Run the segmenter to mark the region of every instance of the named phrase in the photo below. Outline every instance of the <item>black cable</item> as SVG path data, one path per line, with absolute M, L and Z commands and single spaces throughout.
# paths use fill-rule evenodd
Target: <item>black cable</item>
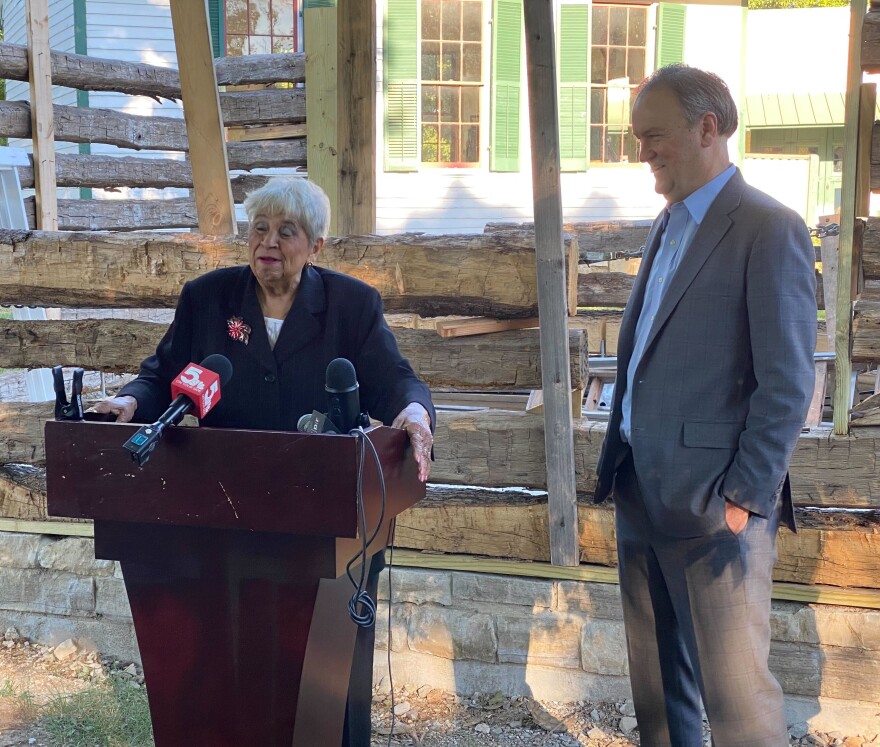
M 348 604 L 348 612 L 354 623 L 361 627 L 370 627 L 376 623 L 376 603 L 366 591 L 366 582 L 369 562 L 368 549 L 378 535 L 384 520 L 386 501 L 386 490 L 381 462 L 373 443 L 361 428 L 351 430 L 349 435 L 354 435 L 358 444 L 358 468 L 356 494 L 360 532 L 362 540 L 361 550 L 350 559 L 346 566 L 346 573 L 355 590 Z M 369 444 L 375 462 L 381 493 L 380 513 L 376 526 L 371 535 L 367 536 L 365 509 L 363 501 L 363 472 L 366 456 L 365 445 Z M 351 569 L 357 562 L 361 558 L 361 569 L 359 581 L 355 581 Z
M 391 659 L 392 639 L 392 619 L 391 615 L 392 599 L 392 595 L 391 574 L 393 566 L 394 536 L 396 529 L 396 516 L 391 523 L 389 542 L 387 543 L 389 548 L 389 559 L 387 567 L 388 573 L 388 613 L 387 617 L 388 631 L 388 636 L 386 650 L 389 684 L 391 695 L 391 721 L 388 738 L 388 747 L 390 747 L 396 721 L 395 710 L 395 700 Z

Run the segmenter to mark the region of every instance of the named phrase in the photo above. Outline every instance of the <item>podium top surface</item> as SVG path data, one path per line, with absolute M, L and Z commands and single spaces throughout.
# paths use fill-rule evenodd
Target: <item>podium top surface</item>
M 46 423 L 47 502 L 50 515 L 120 522 L 167 524 L 352 538 L 359 536 L 356 492 L 359 458 L 356 437 L 252 430 L 170 427 L 147 464 L 139 468 L 122 445 L 140 426 L 114 423 L 50 421 Z M 386 488 L 385 518 L 398 514 L 425 496 L 425 486 L 417 479 L 417 466 L 407 448 L 408 440 L 403 430 L 381 427 L 366 432 L 380 456 Z M 363 475 L 363 492 L 368 528 L 378 519 L 382 497 L 373 452 L 366 447 Z

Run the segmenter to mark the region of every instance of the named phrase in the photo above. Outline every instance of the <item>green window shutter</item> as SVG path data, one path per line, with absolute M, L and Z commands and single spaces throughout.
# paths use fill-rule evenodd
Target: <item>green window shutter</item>
M 386 7 L 383 49 L 384 65 L 384 162 L 386 171 L 416 171 L 420 164 L 419 112 L 419 0 L 387 0 Z
M 225 56 L 224 21 L 224 9 L 225 5 L 223 0 L 207 0 L 209 19 L 209 25 L 212 41 L 212 51 L 215 58 Z
M 522 11 L 522 0 L 495 0 L 493 11 L 492 40 L 492 65 L 490 129 L 491 136 L 490 155 L 490 170 L 506 172 L 519 172 L 520 116 L 521 96 L 521 63 L 523 30 Z
M 657 26 L 656 69 L 670 64 L 681 63 L 684 57 L 684 48 L 686 5 L 670 3 L 660 3 L 658 7 Z
M 560 163 L 562 171 L 585 171 L 589 164 L 589 105 L 590 101 L 589 80 L 590 42 L 590 8 L 588 3 L 569 3 L 560 6 L 558 39 L 559 49 L 559 117 Z

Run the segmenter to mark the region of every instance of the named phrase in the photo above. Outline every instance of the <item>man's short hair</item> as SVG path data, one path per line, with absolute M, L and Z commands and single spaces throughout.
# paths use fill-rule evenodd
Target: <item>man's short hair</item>
M 738 117 L 736 105 L 726 83 L 718 75 L 681 63 L 663 66 L 646 78 L 639 86 L 636 99 L 647 91 L 663 88 L 670 90 L 679 102 L 688 125 L 694 126 L 701 116 L 708 112 L 715 114 L 718 122 L 718 133 L 723 136 L 730 136 L 738 127 Z

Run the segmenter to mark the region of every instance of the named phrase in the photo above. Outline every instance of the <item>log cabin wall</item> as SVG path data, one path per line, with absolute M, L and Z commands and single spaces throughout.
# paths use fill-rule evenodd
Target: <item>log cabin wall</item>
M 222 115 L 231 137 L 227 145 L 230 170 L 246 172 L 258 168 L 305 168 L 306 158 L 305 129 L 305 62 L 303 54 L 274 54 L 219 58 L 214 64 L 218 83 L 222 88 L 246 88 L 250 90 L 222 90 L 220 96 Z M 189 152 L 184 119 L 128 114 L 106 109 L 54 105 L 54 135 L 57 142 L 106 144 L 139 151 Z M 192 189 L 192 170 L 188 161 L 162 158 L 59 153 L 56 158 L 56 186 L 116 190 L 123 187 L 160 190 Z M 57 208 L 60 230 L 127 230 L 195 228 L 198 224 L 194 199 L 189 197 L 172 199 L 61 199 Z M 112 91 L 138 96 L 180 100 L 179 73 L 174 69 L 59 52 L 51 52 L 52 84 L 85 91 Z M 25 140 L 31 137 L 30 107 L 27 101 L 0 101 L 0 137 Z M 0 44 L 0 78 L 28 81 L 26 47 L 5 43 Z M 264 183 L 267 177 L 241 173 L 230 180 L 236 204 L 242 202 L 246 193 Z M 22 168 L 19 173 L 23 188 L 34 187 L 33 169 Z M 25 200 L 32 228 L 34 224 L 34 200 Z

